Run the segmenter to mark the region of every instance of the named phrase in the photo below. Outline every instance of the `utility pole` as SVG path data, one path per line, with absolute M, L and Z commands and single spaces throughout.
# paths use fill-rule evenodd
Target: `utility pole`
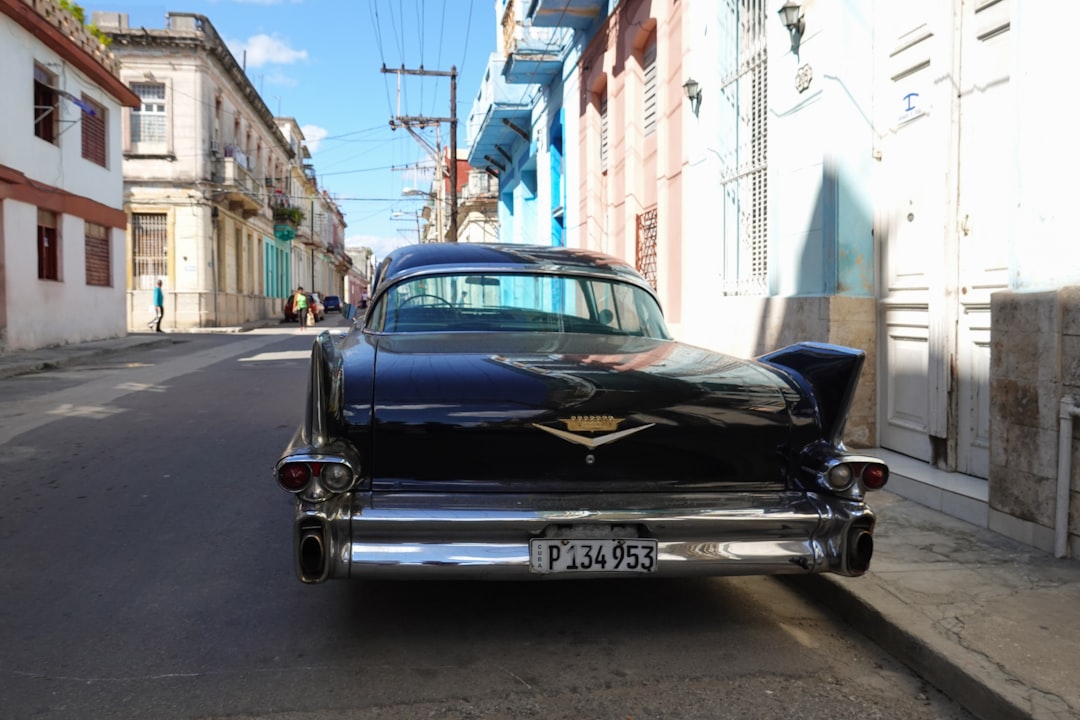
M 430 125 L 445 122 L 450 123 L 450 166 L 449 171 L 451 191 L 450 242 L 458 242 L 458 200 L 457 159 L 456 66 L 451 66 L 450 71 L 437 71 L 420 69 L 407 69 L 403 66 L 398 69 L 389 69 L 383 64 L 381 73 L 396 73 L 399 77 L 399 112 L 400 110 L 400 75 L 432 76 L 449 77 L 451 82 L 450 93 L 450 117 L 404 116 L 399 114 L 390 120 L 390 127 L 395 130 L 399 127 L 404 127 L 418 139 L 420 137 L 412 130 L 414 126 L 424 128 Z M 435 158 L 438 171 L 438 182 L 443 183 L 442 168 L 442 160 L 441 155 Z

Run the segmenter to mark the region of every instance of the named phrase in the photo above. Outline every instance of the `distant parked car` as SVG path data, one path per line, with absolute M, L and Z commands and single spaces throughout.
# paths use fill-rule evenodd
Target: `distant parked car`
M 341 310 L 341 305 L 339 296 L 331 295 L 325 298 L 323 303 L 325 312 L 329 312 L 331 311 L 340 312 Z

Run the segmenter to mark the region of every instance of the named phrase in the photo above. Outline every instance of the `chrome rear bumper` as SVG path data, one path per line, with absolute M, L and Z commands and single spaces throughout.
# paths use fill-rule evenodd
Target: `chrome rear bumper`
M 875 515 L 864 503 L 814 493 L 726 494 L 589 494 L 566 496 L 495 494 L 457 495 L 356 493 L 317 503 L 297 500 L 296 541 L 297 575 L 306 583 L 335 578 L 438 579 L 529 579 L 602 576 L 625 577 L 624 573 L 539 574 L 530 568 L 529 540 L 540 537 L 585 535 L 616 527 L 622 535 L 656 539 L 659 562 L 654 577 L 834 573 L 860 576 L 869 564 Z

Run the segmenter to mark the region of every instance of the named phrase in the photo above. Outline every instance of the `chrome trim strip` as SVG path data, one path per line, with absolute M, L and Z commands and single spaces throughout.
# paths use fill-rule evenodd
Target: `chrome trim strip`
M 661 564 L 652 576 L 687 576 L 820 573 L 861 574 L 847 568 L 847 538 L 852 527 L 874 528 L 874 514 L 863 504 L 822 494 L 785 492 L 664 495 L 639 494 L 555 496 L 509 494 L 441 495 L 413 493 L 382 494 L 356 493 L 313 504 L 298 500 L 298 522 L 318 517 L 328 526 L 327 553 L 328 577 L 432 578 L 441 576 L 460 578 L 540 579 L 552 576 L 533 573 L 529 565 L 529 539 L 543 536 L 554 526 L 588 526 L 591 530 L 613 525 L 636 528 L 640 536 L 658 540 Z M 584 577 L 575 573 L 553 577 Z

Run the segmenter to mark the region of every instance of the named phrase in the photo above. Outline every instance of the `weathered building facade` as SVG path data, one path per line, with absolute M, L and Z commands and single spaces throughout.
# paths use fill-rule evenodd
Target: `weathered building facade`
M 126 331 L 124 312 L 124 217 L 121 165 L 121 119 L 126 108 L 138 104 L 138 98 L 120 81 L 118 60 L 92 33 L 53 0 L 0 0 L 0 98 L 0 231 L 0 351 L 28 349 L 122 336 Z
M 168 13 L 165 29 L 130 28 L 123 13 L 94 13 L 94 23 L 113 39 L 113 48 L 122 63 L 121 76 L 141 98 L 140 106 L 126 115 L 123 132 L 125 204 L 129 217 L 128 317 L 131 328 L 141 328 L 150 316 L 150 292 L 157 280 L 163 279 L 166 299 L 164 328 L 178 329 L 241 325 L 280 316 L 284 300 L 296 285 L 316 276 L 324 285 L 342 286 L 337 265 L 344 256 L 342 244 L 334 244 L 334 228 L 344 228 L 339 211 L 321 213 L 326 227 L 313 228 L 312 198 L 325 205 L 324 197 L 307 183 L 301 160 L 306 152 L 301 133 L 286 137 L 280 127 L 296 127 L 273 116 L 207 17 L 188 13 Z M 307 251 L 298 251 L 296 230 L 303 226 L 309 231 L 299 237 Z M 295 211 L 282 213 L 283 203 Z

